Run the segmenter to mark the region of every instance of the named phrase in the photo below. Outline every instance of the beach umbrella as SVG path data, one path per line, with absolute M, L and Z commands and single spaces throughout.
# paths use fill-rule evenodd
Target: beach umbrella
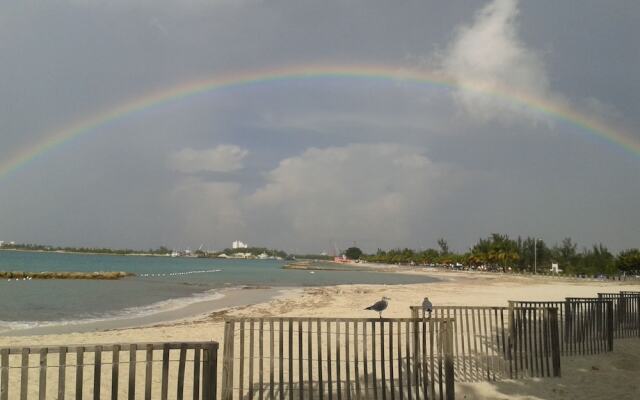
M 390 298 L 386 297 L 382 297 L 382 299 L 381 300 L 366 308 L 365 310 L 370 310 L 375 311 L 379 313 L 380 318 L 382 318 L 381 314 L 388 306 L 388 300 L 390 300 Z
M 425 297 L 422 304 L 423 316 L 423 317 L 428 313 L 430 318 L 433 308 L 433 306 L 431 302 L 428 297 Z

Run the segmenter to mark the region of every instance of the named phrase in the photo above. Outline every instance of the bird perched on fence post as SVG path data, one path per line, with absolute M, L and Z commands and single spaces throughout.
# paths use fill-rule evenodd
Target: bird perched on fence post
M 382 297 L 382 299 L 381 300 L 366 308 L 364 309 L 367 310 L 371 310 L 375 311 L 379 313 L 380 318 L 382 318 L 382 311 L 384 311 L 388 306 L 388 300 L 390 300 L 390 298 L 386 297 Z
M 423 315 L 423 319 L 426 315 L 427 312 L 429 314 L 429 318 L 431 317 L 432 309 L 433 311 L 433 306 L 431 302 L 428 297 L 425 297 L 422 304 Z

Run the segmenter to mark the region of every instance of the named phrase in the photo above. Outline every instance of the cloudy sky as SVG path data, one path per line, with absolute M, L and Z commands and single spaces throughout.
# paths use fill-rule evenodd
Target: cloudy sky
M 356 243 L 367 250 L 399 246 L 433 247 L 438 237 L 446 237 L 455 250 L 466 250 L 478 237 L 494 232 L 542 237 L 552 244 L 569 235 L 583 245 L 602 241 L 614 249 L 640 246 L 640 156 L 570 123 L 500 97 L 455 88 L 398 81 L 321 77 L 313 79 L 285 79 L 212 91 L 165 103 L 102 125 L 44 153 L 0 179 L 0 240 L 67 245 L 147 248 L 160 246 L 224 248 L 236 239 L 289 251 L 323 251 Z M 365 65 L 442 73 L 456 82 L 477 81 L 485 87 L 507 87 L 516 92 L 565 105 L 616 130 L 629 132 L 635 142 L 640 143 L 640 46 L 640 4 L 636 0 L 530 1 L 463 1 L 149 0 L 7 0 L 0 2 L 0 164 L 37 145 L 65 126 L 149 93 L 203 78 L 302 65 Z

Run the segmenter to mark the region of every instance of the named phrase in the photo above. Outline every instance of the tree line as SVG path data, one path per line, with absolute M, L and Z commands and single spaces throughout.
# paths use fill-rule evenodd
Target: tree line
M 54 252 L 84 253 L 99 254 L 122 255 L 141 254 L 164 255 L 170 254 L 171 250 L 164 246 L 154 249 L 143 250 L 127 249 L 100 248 L 96 247 L 83 247 L 61 246 L 55 246 L 27 243 L 22 243 L 10 244 L 4 243 L 0 248 L 7 250 L 37 251 Z
M 407 248 L 386 250 L 379 249 L 376 253 L 359 257 L 366 261 L 380 263 L 426 265 L 443 265 L 461 268 L 523 272 L 549 272 L 552 263 L 556 263 L 566 274 L 605 275 L 614 275 L 624 273 L 640 273 L 640 249 L 635 248 L 621 251 L 614 255 L 604 244 L 596 244 L 579 250 L 577 244 L 570 238 L 566 238 L 561 242 L 550 246 L 543 239 L 530 237 L 511 238 L 506 234 L 493 233 L 487 237 L 479 239 L 468 251 L 461 253 L 451 251 L 445 239 L 438 239 L 438 247 L 419 251 Z

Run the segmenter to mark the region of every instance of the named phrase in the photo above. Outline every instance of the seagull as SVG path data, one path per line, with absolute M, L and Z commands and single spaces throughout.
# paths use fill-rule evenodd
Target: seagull
M 425 297 L 422 304 L 423 316 L 424 317 L 428 312 L 430 319 L 432 311 L 433 310 L 433 306 L 431 302 L 428 297 Z
M 390 300 L 390 298 L 386 297 L 382 297 L 382 299 L 381 300 L 366 308 L 364 309 L 367 310 L 371 310 L 375 311 L 379 313 L 380 318 L 382 318 L 381 314 L 388 306 L 388 300 Z

